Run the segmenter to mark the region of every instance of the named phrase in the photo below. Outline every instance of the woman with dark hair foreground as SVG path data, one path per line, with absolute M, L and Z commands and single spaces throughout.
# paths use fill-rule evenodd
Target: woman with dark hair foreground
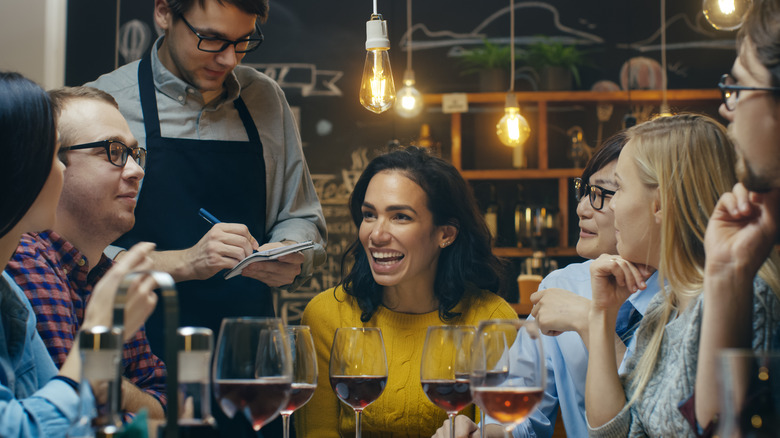
M 401 436 L 431 436 L 446 418 L 446 414 L 427 399 L 420 384 L 420 366 L 427 327 L 437 325 L 477 325 L 481 320 L 518 317 L 511 307 L 496 294 L 503 272 L 501 263 L 491 252 L 489 232 L 469 186 L 451 164 L 430 155 L 423 149 L 409 147 L 373 159 L 357 182 L 349 202 L 350 211 L 359 234 L 342 261 L 342 269 L 349 260 L 351 267 L 339 286 L 321 293 L 308 304 L 301 323 L 311 325 L 318 357 L 319 376 L 318 387 L 313 398 L 297 415 L 296 430 L 301 436 L 334 437 L 355 432 L 355 418 L 352 409 L 341 403 L 331 389 L 327 372 L 334 333 L 338 327 L 378 327 L 382 329 L 388 361 L 389 376 L 383 395 L 363 411 L 363 430 L 367 433 L 392 433 Z M 462 413 L 474 418 L 474 408 L 470 407 Z
M 23 233 L 41 231 L 53 227 L 58 200 L 62 189 L 65 167 L 56 156 L 58 148 L 55 121 L 55 111 L 46 92 L 32 82 L 18 74 L 0 72 L 0 157 L 0 184 L 4 189 L 0 205 L 0 270 L 4 269 L 15 250 Z M 59 372 L 51 359 L 36 329 L 34 314 L 25 294 L 4 271 L 0 280 L 0 437 L 63 437 L 79 413 L 80 402 L 78 393 L 81 367 L 78 345 L 74 346 Z M 151 263 L 146 257 L 153 248 L 153 244 L 139 244 L 98 283 L 86 312 L 82 328 L 111 325 L 113 298 L 120 280 L 131 270 L 150 269 Z M 134 284 L 128 292 L 128 308 L 125 320 L 139 323 L 126 325 L 125 338 L 132 336 L 153 309 L 156 301 L 154 280 L 147 278 Z

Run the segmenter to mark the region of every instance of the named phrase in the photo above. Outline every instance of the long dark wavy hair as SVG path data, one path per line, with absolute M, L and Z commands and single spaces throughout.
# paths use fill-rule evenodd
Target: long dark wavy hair
M 56 144 L 55 112 L 49 97 L 41 87 L 17 73 L 9 72 L 0 72 L 0 158 L 0 187 L 3 187 L 3 193 L 0 197 L 0 237 L 4 236 L 22 219 L 34 202 L 48 178 L 52 166 Z
M 461 300 L 469 283 L 497 294 L 505 266 L 491 251 L 489 230 L 480 212 L 470 187 L 455 168 L 447 162 L 431 155 L 424 148 L 406 147 L 376 157 L 368 165 L 358 180 L 350 197 L 349 206 L 353 221 L 359 230 L 362 220 L 362 207 L 369 182 L 377 174 L 383 171 L 398 171 L 421 187 L 427 196 L 427 206 L 433 215 L 434 226 L 453 225 L 459 230 L 454 242 L 441 251 L 434 283 L 434 295 L 439 303 L 439 316 L 444 322 L 460 315 L 452 310 Z M 361 320 L 367 322 L 382 303 L 383 287 L 374 280 L 364 248 L 358 236 L 347 250 L 341 261 L 342 279 L 339 285 L 350 295 L 356 298 L 362 311 Z M 352 260 L 351 269 L 346 274 L 346 266 Z

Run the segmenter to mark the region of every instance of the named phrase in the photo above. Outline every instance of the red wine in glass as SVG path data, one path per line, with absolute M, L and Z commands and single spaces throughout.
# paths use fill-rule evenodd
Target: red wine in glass
M 387 381 L 387 376 L 330 376 L 331 385 L 340 400 L 357 410 L 361 410 L 377 399 L 383 391 Z
M 493 387 L 484 386 L 475 388 L 474 400 L 492 417 L 502 423 L 507 424 L 511 423 L 518 424 L 525 419 L 542 399 L 544 392 L 542 388 L 522 387 Z
M 317 386 L 316 384 L 296 383 L 292 383 L 291 388 L 290 400 L 285 408 L 281 410 L 281 415 L 291 415 L 296 410 L 306 404 L 312 397 Z
M 212 371 L 212 380 L 214 395 L 225 414 L 231 419 L 240 412 L 251 422 L 254 430 L 259 431 L 263 425 L 272 420 L 288 403 L 293 379 L 292 357 L 288 339 L 281 319 L 271 318 L 239 317 L 235 318 L 224 318 L 221 325 Z
M 480 322 L 472 357 L 471 384 L 475 403 L 480 406 L 485 413 L 503 425 L 505 438 L 509 438 L 516 425 L 524 421 L 543 398 L 546 378 L 545 363 L 542 351 L 540 330 L 534 320 L 507 319 L 505 320 L 488 320 Z M 514 344 L 528 353 L 522 362 L 510 359 L 509 346 Z
M 363 409 L 378 398 L 383 391 L 387 381 L 388 371 L 384 343 L 380 328 L 374 327 L 341 327 L 336 330 L 330 354 L 329 367 L 329 375 L 331 386 L 339 399 L 354 410 L 356 418 L 355 437 L 362 438 L 362 415 Z
M 429 399 L 435 404 L 447 412 L 457 412 L 463 409 L 472 402 L 472 398 L 468 376 L 464 379 L 448 380 L 438 380 L 434 379 L 426 380 L 421 380 L 423 390 Z
M 279 413 L 281 405 L 291 392 L 291 384 L 289 378 L 279 377 L 268 377 L 256 379 L 224 379 L 215 381 L 216 397 L 221 407 L 227 416 L 231 418 L 240 411 L 250 420 L 255 430 L 259 431 L 263 425 Z
M 454 419 L 458 412 L 470 404 L 472 400 L 472 395 L 470 390 L 471 350 L 476 330 L 473 326 L 446 325 L 442 326 L 432 326 L 428 328 L 422 354 L 420 373 L 420 379 L 423 391 L 431 402 L 446 411 L 450 425 L 450 438 L 455 438 L 454 431 Z

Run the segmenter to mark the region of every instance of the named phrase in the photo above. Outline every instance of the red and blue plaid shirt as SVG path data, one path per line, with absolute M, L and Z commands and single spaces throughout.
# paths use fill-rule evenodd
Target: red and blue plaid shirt
M 21 243 L 5 269 L 26 294 L 36 314 L 38 331 L 58 368 L 63 364 L 73 344 L 84 318 L 84 311 L 95 285 L 112 265 L 113 261 L 103 255 L 97 265 L 91 271 L 87 260 L 73 245 L 52 231 L 22 235 Z M 166 369 L 164 363 L 152 353 L 146 335 L 145 329 L 141 328 L 130 341 L 124 345 L 122 366 L 124 376 L 143 391 L 154 397 L 165 408 L 167 401 L 165 390 Z

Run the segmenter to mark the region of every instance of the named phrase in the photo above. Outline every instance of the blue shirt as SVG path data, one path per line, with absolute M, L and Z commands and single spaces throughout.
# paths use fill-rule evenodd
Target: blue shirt
M 544 398 L 528 419 L 517 427 L 514 432 L 514 437 L 552 437 L 559 405 L 568 437 L 576 437 L 589 436 L 585 414 L 585 387 L 588 359 L 588 352 L 583 341 L 576 332 L 565 332 L 558 336 L 542 336 L 542 346 L 546 362 L 547 377 Z M 572 264 L 549 274 L 540 284 L 538 289 L 559 288 L 567 290 L 588 299 L 592 299 L 591 282 L 589 267 L 592 261 Z M 644 314 L 648 304 L 658 290 L 658 275 L 656 271 L 647 281 L 646 289 L 630 296 L 629 300 L 640 313 Z M 529 342 L 521 342 L 522 337 L 518 336 L 510 351 L 510 366 L 515 368 L 538 354 L 536 348 L 524 350 L 529 347 Z M 620 369 L 634 350 L 634 338 L 632 337 L 625 354 Z M 498 423 L 488 417 L 486 423 Z
M 72 422 L 76 420 L 79 413 L 79 396 L 70 385 L 60 380 L 52 379 L 58 371 L 36 329 L 36 321 L 28 300 L 20 289 L 4 271 L 0 280 L 0 379 L 0 436 L 5 438 L 16 437 L 64 437 Z

